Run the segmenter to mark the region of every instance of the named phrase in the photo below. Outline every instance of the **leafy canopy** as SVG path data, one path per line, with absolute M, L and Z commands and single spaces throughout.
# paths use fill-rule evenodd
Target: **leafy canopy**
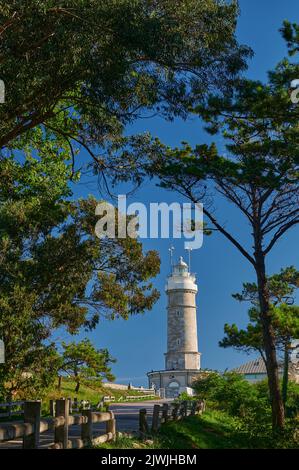
M 159 296 L 149 280 L 159 272 L 159 258 L 154 250 L 143 255 L 142 246 L 136 239 L 97 239 L 94 230 L 97 219 L 95 215 L 96 200 L 92 198 L 72 202 L 68 182 L 72 169 L 65 163 L 63 154 L 54 159 L 41 153 L 38 157 L 29 156 L 18 161 L 13 158 L 0 159 L 0 177 L 3 182 L 0 187 L 0 307 L 0 337 L 4 340 L 6 351 L 6 362 L 1 369 L 1 388 L 13 392 L 31 386 L 34 378 L 39 382 L 42 374 L 44 384 L 53 377 L 54 363 L 50 356 L 55 353 L 55 347 L 51 342 L 56 328 L 63 327 L 73 334 L 81 328 L 93 329 L 101 318 L 128 318 L 133 314 L 141 313 L 151 308 Z
M 299 307 L 293 304 L 296 291 L 299 286 L 299 272 L 292 266 L 281 270 L 281 272 L 268 277 L 267 281 L 268 289 L 271 301 L 271 320 L 275 333 L 276 347 L 280 350 L 291 349 L 291 341 L 299 337 Z M 233 325 L 225 324 L 224 330 L 226 335 L 219 344 L 223 348 L 232 347 L 247 352 L 258 351 L 265 360 L 261 320 L 258 303 L 258 286 L 254 283 L 244 283 L 242 294 L 234 294 L 233 297 L 238 300 L 250 302 L 252 306 L 249 311 L 249 316 L 250 322 L 245 329 L 239 329 L 234 323 Z
M 1 39 L 0 62 L 0 75 L 6 85 L 6 102 L 0 107 L 0 148 L 23 148 L 25 144 L 35 139 L 36 128 L 40 126 L 50 139 L 62 138 L 67 142 L 69 155 L 73 158 L 78 148 L 86 149 L 100 168 L 105 147 L 122 145 L 122 134 L 124 126 L 150 110 L 169 118 L 179 115 L 186 118 L 191 103 L 212 89 L 224 90 L 231 86 L 232 80 L 239 71 L 245 68 L 246 59 L 250 54 L 249 49 L 238 45 L 235 35 L 236 19 L 239 11 L 236 2 L 229 3 L 216 0 L 114 0 L 109 2 L 101 0 L 30 0 L 25 3 L 21 0 L 13 0 L 0 7 L 0 31 Z
M 114 380 L 109 364 L 116 361 L 112 358 L 111 358 L 107 349 L 103 349 L 97 350 L 87 338 L 78 343 L 72 342 L 68 344 L 62 342 L 63 351 L 61 359 L 62 361 L 60 368 L 61 371 L 73 376 L 78 384 L 84 378 L 90 379 L 92 378 Z

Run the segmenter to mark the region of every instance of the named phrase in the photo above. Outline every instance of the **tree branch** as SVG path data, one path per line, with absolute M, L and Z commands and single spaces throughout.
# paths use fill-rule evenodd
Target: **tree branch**
M 230 233 L 225 230 L 223 226 L 218 223 L 218 222 L 207 209 L 203 208 L 204 213 L 218 230 L 234 245 L 249 262 L 254 266 L 255 266 L 255 261 L 254 259 L 241 245 Z
M 299 219 L 297 218 L 286 224 L 277 231 L 271 241 L 263 252 L 264 255 L 267 255 L 271 250 L 277 241 L 281 238 L 283 234 L 293 226 L 294 226 L 297 224 L 299 224 Z

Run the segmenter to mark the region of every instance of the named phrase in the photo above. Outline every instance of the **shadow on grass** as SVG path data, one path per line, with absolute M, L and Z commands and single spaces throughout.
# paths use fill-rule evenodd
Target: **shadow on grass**
M 201 417 L 188 417 L 187 419 L 177 422 L 171 422 L 163 426 L 159 433 L 158 438 L 163 448 L 184 449 L 198 448 L 199 449 L 214 449 L 237 448 L 248 448 L 247 439 L 234 429 L 234 421 L 219 413 L 213 413 L 207 412 Z

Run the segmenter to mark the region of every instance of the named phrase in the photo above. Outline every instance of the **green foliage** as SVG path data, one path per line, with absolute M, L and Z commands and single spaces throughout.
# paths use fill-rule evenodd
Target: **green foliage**
M 223 375 L 213 372 L 198 380 L 195 385 L 195 389 L 199 396 L 205 397 L 214 407 L 227 413 L 231 416 L 238 419 L 236 426 L 240 433 L 246 434 L 252 439 L 260 439 L 271 434 L 271 407 L 268 392 L 265 395 L 260 393 L 256 387 L 246 381 L 241 375 L 234 373 L 224 373 Z
M 45 410 L 48 412 L 49 402 L 50 399 L 58 399 L 62 397 L 78 398 L 78 401 L 84 400 L 88 401 L 95 406 L 99 403 L 104 396 L 114 396 L 116 401 L 125 402 L 127 395 L 132 396 L 136 396 L 136 402 L 150 400 L 144 393 L 134 390 L 122 390 L 114 389 L 104 386 L 102 379 L 91 378 L 91 379 L 82 378 L 78 392 L 74 393 L 77 383 L 73 377 L 61 376 L 62 380 L 59 389 L 59 381 L 57 375 L 55 380 L 45 392 L 43 401 Z M 31 396 L 27 394 L 27 399 L 31 399 Z
M 223 412 L 215 410 L 209 410 L 200 416 L 189 417 L 179 421 L 171 421 L 161 427 L 158 433 L 152 435 L 146 440 L 138 439 L 135 435 L 122 433 L 117 437 L 115 442 L 109 442 L 100 447 L 109 448 L 124 449 L 128 448 L 139 449 L 212 449 L 239 448 L 244 448 L 248 447 L 248 443 L 244 437 L 235 432 L 235 420 Z
M 261 382 L 254 384 L 249 383 L 239 375 L 234 373 L 226 373 L 222 375 L 216 372 L 203 371 L 201 378 L 194 385 L 199 398 L 206 398 L 208 409 L 200 416 L 191 416 L 179 421 L 171 421 L 161 427 L 158 433 L 151 436 L 148 441 L 141 441 L 130 435 L 119 436 L 115 443 L 109 443 L 104 446 L 110 448 L 131 448 L 202 449 L 238 448 L 242 449 L 267 448 L 299 448 L 298 431 L 298 411 L 299 385 L 292 382 L 290 388 L 286 428 L 280 433 L 272 432 L 271 423 L 271 407 L 267 382 Z
M 221 409 L 227 412 L 233 416 L 244 416 L 245 409 L 254 407 L 257 397 L 256 390 L 239 374 L 231 372 L 225 373 L 222 375 L 216 372 L 207 373 L 203 373 L 203 377 L 196 381 L 194 387 L 198 396 L 204 398 L 213 402 Z
M 110 381 L 115 379 L 108 365 L 116 361 L 112 358 L 111 358 L 107 349 L 97 350 L 89 340 L 85 339 L 78 343 L 72 342 L 68 344 L 62 343 L 63 350 L 62 357 L 62 362 L 59 370 L 64 372 L 70 376 L 73 376 L 76 382 L 76 392 L 78 392 L 82 379 L 86 378 L 90 379 L 92 378 L 101 379 L 106 379 Z
M 175 401 L 179 402 L 186 401 L 194 401 L 195 399 L 196 398 L 190 395 L 186 392 L 182 392 L 179 396 Z
M 293 266 L 288 267 L 284 268 L 278 273 L 267 277 L 267 285 L 271 302 L 275 305 L 279 304 L 283 302 L 293 301 L 296 290 L 299 286 L 299 271 Z M 234 298 L 239 301 L 246 301 L 251 302 L 254 306 L 257 302 L 258 298 L 258 287 L 256 283 L 244 283 L 242 293 L 233 294 Z
M 283 24 L 283 28 L 281 30 L 283 36 L 287 43 L 289 51 L 289 54 L 292 56 L 299 52 L 299 25 L 295 23 L 291 24 L 289 21 L 285 20 Z
M 273 436 L 269 435 L 256 438 L 240 430 L 240 420 L 231 416 L 223 411 L 213 409 L 209 409 L 201 416 L 189 417 L 180 421 L 175 421 L 169 422 L 161 427 L 158 433 L 152 436 L 147 440 L 141 440 L 130 434 L 122 434 L 118 436 L 115 442 L 106 443 L 101 447 L 121 449 L 131 448 L 136 449 L 140 448 L 153 449 L 258 449 L 273 448 L 277 449 L 294 448 L 298 448 L 298 442 L 294 440 L 292 431 L 287 431 L 282 435 Z
M 247 439 L 249 447 L 291 447 L 298 446 L 295 435 L 298 424 L 296 420 L 299 410 L 299 385 L 291 381 L 289 386 L 290 388 L 286 405 L 286 411 L 287 421 L 285 431 L 277 434 L 272 432 L 271 419 L 271 403 L 269 393 L 268 385 L 266 381 L 253 384 L 249 383 L 239 374 L 229 372 L 222 375 L 216 372 L 205 372 L 199 380 L 195 383 L 194 387 L 197 393 L 200 398 L 205 398 L 212 409 L 220 410 L 235 419 L 233 426 L 234 431 L 238 433 L 245 443 Z
M 298 286 L 299 272 L 292 266 L 281 270 L 280 274 L 275 274 L 267 278 L 267 287 L 269 298 L 271 302 L 269 313 L 271 320 L 276 347 L 279 352 L 283 352 L 283 369 L 284 367 L 282 390 L 283 400 L 285 406 L 287 401 L 289 374 L 294 375 L 293 365 L 290 362 L 290 353 L 294 347 L 292 341 L 299 337 L 299 307 L 292 304 Z M 262 319 L 259 311 L 258 288 L 255 283 L 244 283 L 242 294 L 234 294 L 233 297 L 240 301 L 246 301 L 251 302 L 252 306 L 248 313 L 250 322 L 245 329 L 239 329 L 235 324 L 231 325 L 225 324 L 224 330 L 226 335 L 219 343 L 220 346 L 225 348 L 230 347 L 247 352 L 259 352 L 266 363 L 266 357 L 263 336 Z
M 123 136 L 124 127 L 139 115 L 151 109 L 169 119 L 177 116 L 186 117 L 193 101 L 206 94 L 208 88 L 226 90 L 237 73 L 244 68 L 251 51 L 238 45 L 235 36 L 237 5 L 214 0 L 159 1 L 117 0 L 110 2 L 87 0 L 52 1 L 48 0 L 12 1 L 0 6 L 1 64 L 0 74 L 6 85 L 5 103 L 0 107 L 0 283 L 0 335 L 6 344 L 6 363 L 1 372 L 0 385 L 11 394 L 19 390 L 21 377 L 23 390 L 39 370 L 38 359 L 55 350 L 48 340 L 55 328 L 64 327 L 71 333 L 76 333 L 81 327 L 93 328 L 101 318 L 126 318 L 151 308 L 159 296 L 149 280 L 159 272 L 159 261 L 155 251 L 143 256 L 141 244 L 134 240 L 97 240 L 94 234 L 96 200 L 91 199 L 72 202 L 68 182 L 80 178 L 75 169 L 76 154 L 83 147 L 92 158 L 97 170 L 132 175 L 137 168 L 129 153 L 119 164 L 119 150 L 134 142 L 146 142 L 146 137 L 128 138 Z M 46 383 L 52 376 L 51 361 L 46 377 Z
M 299 76 L 299 65 L 285 59 L 269 74 L 267 83 L 242 78 L 234 81 L 234 91 L 223 96 L 213 92 L 199 104 L 194 104 L 193 111 L 205 121 L 207 131 L 213 135 L 218 133 L 225 141 L 225 150 L 220 152 L 214 144 L 201 143 L 192 147 L 184 141 L 179 148 L 170 148 L 157 141 L 148 141 L 147 148 L 143 146 L 142 157 L 143 167 L 147 173 L 160 179 L 160 185 L 170 190 L 176 190 L 194 203 L 202 202 L 204 214 L 213 229 L 219 231 L 242 255 L 255 271 L 258 293 L 257 309 L 262 327 L 262 341 L 265 352 L 271 397 L 273 418 L 273 426 L 282 429 L 284 425 L 283 401 L 279 387 L 278 366 L 271 314 L 271 299 L 267 284 L 267 260 L 272 250 L 291 228 L 299 225 L 299 189 L 298 106 L 293 103 L 290 96 L 290 82 Z M 249 236 L 242 241 L 238 233 L 233 231 L 215 208 L 217 197 L 229 203 L 233 211 L 237 210 L 241 224 L 246 223 Z M 237 335 L 238 331 L 231 331 L 232 335 Z
M 5 160 L 0 161 L 0 171 L 5 178 L 5 184 L 0 187 L 0 204 L 1 264 L 0 270 L 2 295 L 9 295 L 13 287 L 20 286 L 20 290 L 25 289 L 31 300 L 34 316 L 48 320 L 47 328 L 64 325 L 73 333 L 82 325 L 93 327 L 101 315 L 111 317 L 121 316 L 126 319 L 132 313 L 137 313 L 150 307 L 157 298 L 157 293 L 147 281 L 159 272 L 159 262 L 156 252 L 150 251 L 147 256 L 143 256 L 141 243 L 134 239 L 99 239 L 95 236 L 94 229 L 97 219 L 95 215 L 96 200 L 92 198 L 72 202 L 65 197 L 70 195 L 67 185 L 67 166 L 57 158 L 57 164 L 48 165 L 48 161 L 29 159 L 23 164 Z M 113 303 L 113 293 L 117 290 L 119 299 Z M 93 284 L 89 295 L 86 291 L 87 283 Z
M 56 139 L 62 137 L 72 146 L 78 146 L 79 142 L 88 147 L 96 162 L 100 164 L 100 154 L 94 155 L 92 149 L 96 143 L 101 148 L 111 141 L 117 141 L 125 124 L 130 122 L 142 112 L 152 109 L 169 118 L 175 115 L 185 116 L 193 98 L 206 92 L 207 87 L 225 88 L 238 71 L 243 68 L 249 49 L 238 46 L 235 36 L 236 18 L 239 12 L 235 2 L 229 4 L 216 0 L 173 0 L 169 1 L 117 0 L 108 2 L 89 0 L 69 0 L 65 1 L 33 0 L 27 1 L 14 0 L 0 6 L 1 42 L 1 78 L 5 81 L 7 91 L 6 102 L 0 109 L 0 147 L 6 146 L 23 148 L 24 142 L 35 138 L 35 128 L 40 125 Z M 70 155 L 74 152 L 69 148 Z
M 96 200 L 92 198 L 71 202 L 68 181 L 72 169 L 64 162 L 64 155 L 57 155 L 55 160 L 42 154 L 17 161 L 12 158 L 0 159 L 0 175 L 2 183 L 0 189 L 0 336 L 4 341 L 6 349 L 6 363 L 1 367 L 0 386 L 10 394 L 33 385 L 33 378 L 47 385 L 53 375 L 53 363 L 45 358 L 53 351 L 51 336 L 56 328 L 64 327 L 71 333 L 77 333 L 80 328 L 93 329 L 101 318 L 128 318 L 133 314 L 141 313 L 151 308 L 159 295 L 149 280 L 159 272 L 159 260 L 156 252 L 143 253 L 141 244 L 136 239 L 99 239 L 95 236 L 94 229 L 97 219 L 95 215 Z
M 288 418 L 293 418 L 293 419 L 298 421 L 299 410 L 299 384 L 295 383 L 294 381 L 290 381 L 288 385 L 288 392 L 286 406 L 286 413 Z M 297 428 L 298 426 L 298 422 L 297 423 Z

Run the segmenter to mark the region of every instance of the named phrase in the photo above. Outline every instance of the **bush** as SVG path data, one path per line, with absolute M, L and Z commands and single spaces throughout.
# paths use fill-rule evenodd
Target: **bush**
M 288 385 L 288 395 L 286 407 L 286 416 L 289 418 L 294 418 L 299 415 L 299 384 L 296 383 L 292 381 L 290 381 Z
M 235 422 L 236 431 L 248 439 L 252 447 L 291 448 L 298 447 L 299 435 L 298 417 L 299 409 L 299 385 L 292 382 L 289 383 L 288 396 L 286 407 L 286 413 L 287 419 L 285 431 L 276 436 L 272 431 L 271 408 L 267 381 L 260 382 L 252 384 L 245 380 L 241 375 L 231 372 L 222 374 L 215 372 L 204 372 L 194 385 L 195 390 L 199 397 L 207 400 L 210 407 L 224 411 L 229 415 L 237 419 Z
M 255 406 L 258 398 L 258 394 L 256 388 L 246 381 L 243 377 L 238 374 L 230 372 L 222 375 L 216 372 L 209 373 L 205 373 L 194 385 L 197 394 L 202 398 L 204 398 L 213 403 L 214 407 L 228 412 L 230 415 L 243 417 L 246 409 Z
M 190 395 L 186 392 L 182 392 L 179 396 L 175 401 L 180 401 L 178 402 L 185 401 L 193 401 L 197 398 L 194 396 Z

